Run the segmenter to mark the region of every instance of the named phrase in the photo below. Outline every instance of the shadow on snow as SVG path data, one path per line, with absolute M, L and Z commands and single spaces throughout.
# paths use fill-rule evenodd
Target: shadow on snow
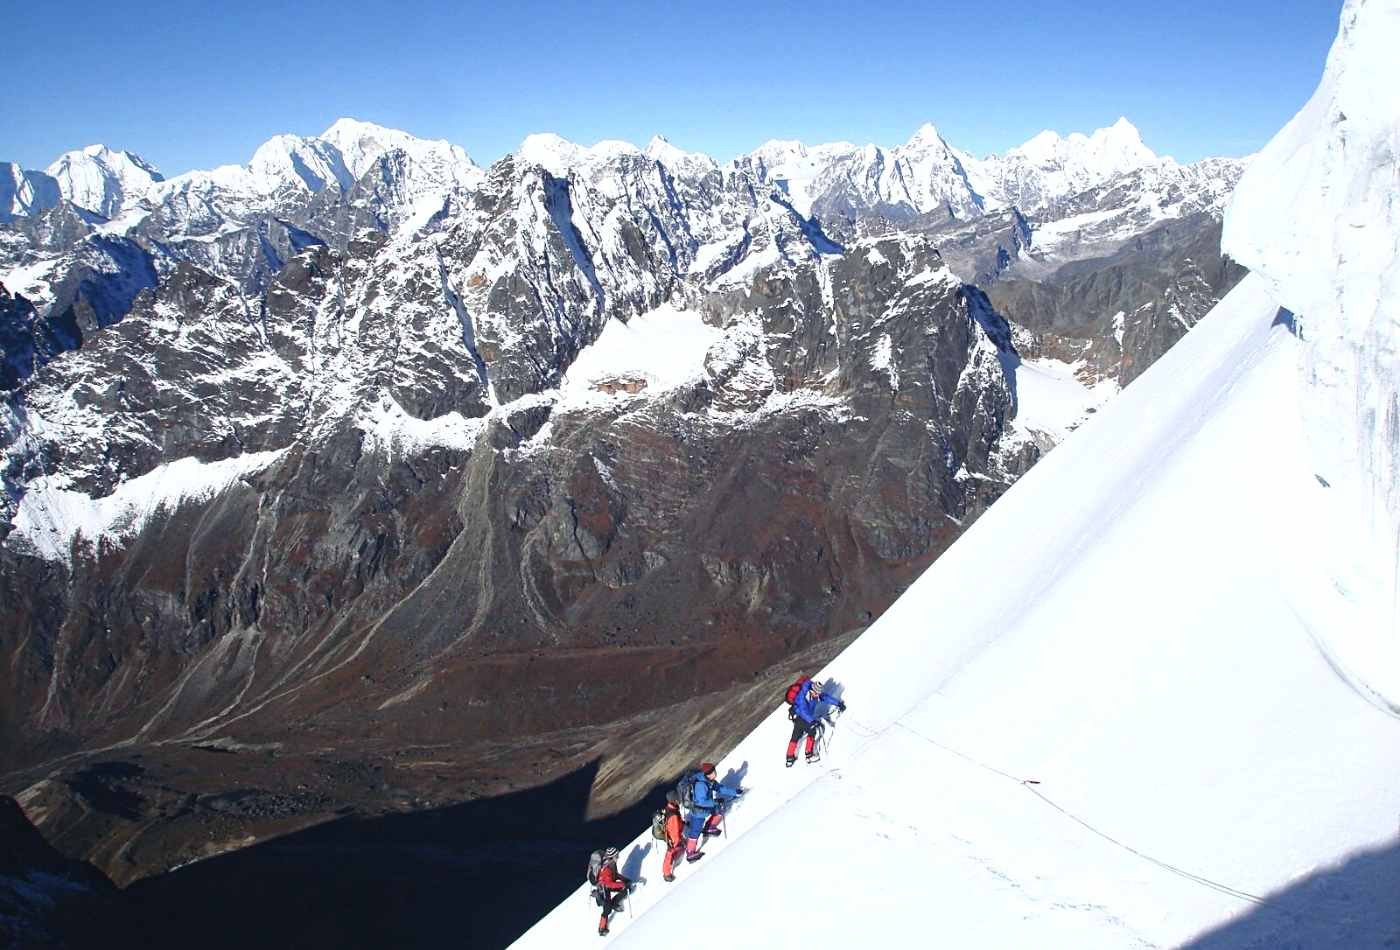
M 1267 948 L 1307 948 L 1311 950 L 1378 950 L 1382 948 L 1400 948 L 1400 841 L 1384 847 L 1359 852 L 1334 867 L 1320 869 L 1267 897 L 1266 902 L 1183 946 L 1191 950 L 1261 950 Z

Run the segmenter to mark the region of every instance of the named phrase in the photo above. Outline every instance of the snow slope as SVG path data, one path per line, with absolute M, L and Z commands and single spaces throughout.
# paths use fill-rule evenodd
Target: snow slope
M 850 701 L 821 766 L 780 766 L 789 727 L 778 709 L 721 762 L 720 773 L 752 790 L 731 815 L 733 837 L 711 842 L 709 858 L 665 885 L 648 834 L 624 849 L 624 872 L 648 879 L 614 927 L 620 946 L 659 947 L 702 920 L 704 940 L 718 946 L 784 945 L 797 929 L 833 946 L 1178 946 L 1234 923 L 1213 946 L 1380 947 L 1400 939 L 1396 823 L 1400 810 L 1400 716 L 1376 683 L 1388 670 L 1351 665 L 1357 657 L 1384 664 L 1384 653 L 1341 653 L 1338 644 L 1393 640 L 1394 626 L 1351 628 L 1362 617 L 1344 597 L 1318 597 L 1318 579 L 1338 577 L 1333 494 L 1317 476 L 1303 403 L 1314 398 L 1313 382 L 1297 368 L 1309 350 L 1276 295 L 1293 276 L 1253 273 L 1169 353 L 1022 479 L 859 640 L 823 672 Z M 1347 46 L 1364 33 L 1384 44 L 1400 13 L 1397 0 L 1349 0 L 1328 74 L 1373 66 Z M 596 912 L 580 890 L 522 937 L 518 947 L 596 946 Z M 1270 149 L 1248 171 L 1257 182 L 1296 182 L 1299 202 L 1314 201 L 1316 183 L 1281 175 Z M 1398 234 L 1393 217 L 1364 221 L 1384 244 Z M 1323 260 L 1350 302 L 1353 284 L 1332 256 Z M 1338 149 L 1328 161 L 1361 165 L 1369 152 Z M 1346 521 L 1353 540 L 1365 541 L 1368 524 Z M 1394 360 L 1380 368 L 1380 385 L 1394 385 Z M 1272 206 L 1292 207 L 1293 192 L 1281 191 Z M 1322 338 L 1336 329 L 1331 316 L 1320 316 Z M 1378 341 L 1393 346 L 1397 335 L 1382 325 Z M 1377 371 L 1356 361 L 1338 374 Z

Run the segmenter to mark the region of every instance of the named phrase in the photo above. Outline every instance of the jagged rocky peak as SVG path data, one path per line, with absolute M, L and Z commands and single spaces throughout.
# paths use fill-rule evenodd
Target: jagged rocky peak
M 62 197 L 79 206 L 111 219 L 134 205 L 156 184 L 164 180 L 160 172 L 139 156 L 127 151 L 113 150 L 99 143 L 62 154 L 45 172 L 56 181 Z

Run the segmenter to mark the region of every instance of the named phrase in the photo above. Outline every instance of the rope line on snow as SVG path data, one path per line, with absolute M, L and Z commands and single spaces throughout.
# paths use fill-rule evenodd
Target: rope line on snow
M 914 737 L 966 761 L 983 770 L 1017 783 L 1046 804 L 1088 831 L 1119 848 L 1182 878 L 1229 896 L 1257 905 L 1266 906 L 1295 919 L 1302 919 L 1299 915 L 1277 906 L 1264 898 L 1176 866 L 1145 853 L 1099 829 L 1055 802 L 1038 789 L 1039 780 L 1022 778 L 999 769 L 925 735 L 900 721 L 895 721 L 890 725 L 897 726 Z

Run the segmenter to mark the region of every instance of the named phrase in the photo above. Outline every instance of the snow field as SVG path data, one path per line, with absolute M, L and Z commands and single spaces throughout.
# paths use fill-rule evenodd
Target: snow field
M 669 304 L 626 321 L 610 320 L 594 342 L 583 349 L 569 368 L 560 388 L 564 407 L 614 399 L 597 388 L 601 383 L 632 380 L 645 381 L 648 396 L 704 375 L 704 358 L 710 347 L 724 336 L 724 330 L 705 324 L 699 313 L 679 310 Z
M 1085 386 L 1076 376 L 1077 366 L 1050 359 L 1020 361 L 1015 368 L 1017 411 L 1012 423 L 1013 428 L 1040 432 L 1049 436 L 1057 443 L 1062 441 L 1081 423 L 1091 410 L 1095 411 L 1119 392 L 1117 384 L 1108 378 L 1092 386 Z

